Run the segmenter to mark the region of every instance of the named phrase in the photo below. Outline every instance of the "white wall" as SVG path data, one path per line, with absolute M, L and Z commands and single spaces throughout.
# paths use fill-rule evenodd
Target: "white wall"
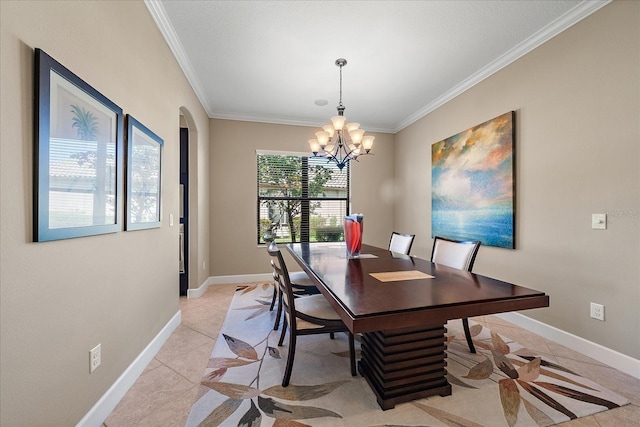
M 511 110 L 516 110 L 516 250 L 481 247 L 473 271 L 544 291 L 550 295 L 550 307 L 523 313 L 543 322 L 640 360 L 640 124 L 640 2 L 615 1 L 395 135 L 396 177 L 404 195 L 395 209 L 396 227 L 418 234 L 412 250 L 415 255 L 429 258 L 431 249 L 431 144 Z M 591 214 L 610 212 L 608 230 L 591 230 Z M 606 305 L 606 322 L 589 319 L 590 301 Z

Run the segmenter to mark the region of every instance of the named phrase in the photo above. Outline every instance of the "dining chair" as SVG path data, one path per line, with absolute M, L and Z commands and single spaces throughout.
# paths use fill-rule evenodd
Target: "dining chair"
M 273 241 L 268 248 L 269 255 L 272 257 L 273 277 L 279 288 L 282 296 L 281 304 L 284 308 L 284 317 L 283 326 L 278 345 L 282 345 L 289 326 L 289 345 L 288 354 L 282 386 L 287 387 L 290 381 L 294 359 L 297 337 L 299 336 L 329 333 L 333 339 L 333 333 L 345 331 L 348 335 L 351 372 L 352 376 L 356 376 L 355 352 L 354 336 L 342 321 L 337 313 L 331 306 L 324 296 L 320 294 L 295 297 L 293 287 L 281 251 Z
M 408 255 L 410 251 L 414 239 L 416 234 L 407 234 L 399 233 L 395 232 L 392 232 L 389 244 L 389 251 L 406 255 Z
M 320 292 L 315 284 L 308 276 L 305 272 L 294 272 L 289 274 L 290 281 L 293 289 L 293 293 L 295 297 L 320 294 Z M 282 307 L 282 301 L 283 295 L 277 283 L 274 280 L 274 291 L 270 308 L 270 311 L 272 311 L 277 300 L 278 303 L 274 325 L 273 330 L 278 330 L 280 321 L 283 312 Z M 271 261 L 272 269 L 273 267 L 273 261 Z
M 290 280 L 294 288 L 294 294 L 299 295 L 308 295 L 320 293 L 315 284 L 308 276 L 305 272 L 294 272 L 290 274 Z M 263 238 L 265 242 L 270 243 L 274 241 L 275 235 L 274 229 L 277 223 L 273 223 L 269 229 L 264 235 Z M 269 310 L 273 311 L 275 304 L 281 297 L 279 292 L 279 288 L 275 282 L 274 285 L 274 289 Z M 282 307 L 279 302 L 276 314 L 273 330 L 278 330 L 280 319 L 282 315 Z
M 450 239 L 438 236 L 435 236 L 431 259 L 432 263 L 441 264 L 450 267 L 471 272 L 477 253 L 481 244 L 481 241 L 462 241 Z M 471 353 L 476 353 L 475 347 L 472 340 L 469 327 L 468 318 L 463 318 L 462 320 L 465 337 Z

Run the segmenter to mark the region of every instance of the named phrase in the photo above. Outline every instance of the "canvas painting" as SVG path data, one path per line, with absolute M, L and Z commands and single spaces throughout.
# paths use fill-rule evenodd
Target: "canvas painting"
M 482 245 L 506 248 L 515 248 L 515 224 L 514 137 L 514 112 L 511 111 L 432 145 L 432 236 L 439 236 L 459 240 L 480 240 Z

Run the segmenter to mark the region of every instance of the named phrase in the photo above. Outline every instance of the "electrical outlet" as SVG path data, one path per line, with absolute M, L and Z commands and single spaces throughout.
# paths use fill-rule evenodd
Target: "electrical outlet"
M 599 320 L 603 321 L 605 320 L 604 315 L 604 305 L 599 304 L 591 302 L 590 305 L 590 317 Z
M 98 344 L 97 346 L 90 350 L 90 373 L 92 373 L 95 369 L 99 367 L 101 363 L 101 344 Z
M 607 229 L 607 215 L 605 214 L 592 214 L 592 229 L 600 229 L 604 230 Z

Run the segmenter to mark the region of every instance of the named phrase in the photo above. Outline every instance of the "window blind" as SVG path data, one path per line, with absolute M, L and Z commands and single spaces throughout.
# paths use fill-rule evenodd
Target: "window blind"
M 309 157 L 297 154 L 257 154 L 257 240 L 259 244 L 265 243 L 264 236 L 271 228 L 275 240 L 280 243 L 295 242 L 337 241 L 344 240 L 342 223 L 344 215 L 348 214 L 349 202 L 349 166 L 340 171 L 335 164 L 328 163 L 326 158 Z

